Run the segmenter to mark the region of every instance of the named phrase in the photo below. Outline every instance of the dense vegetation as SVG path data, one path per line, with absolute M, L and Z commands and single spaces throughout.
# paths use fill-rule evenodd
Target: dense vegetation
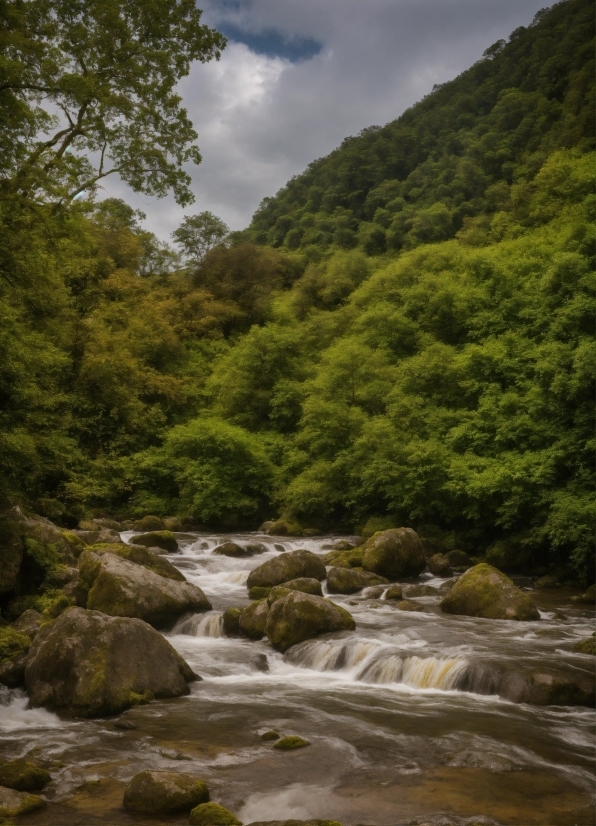
M 504 564 L 571 564 L 586 577 L 593 559 L 594 293 L 593 8 L 586 0 L 568 0 L 538 14 L 533 24 L 492 47 L 470 71 L 439 88 L 393 123 L 352 138 L 263 203 L 246 231 L 186 262 L 140 227 L 140 216 L 118 200 L 94 201 L 87 145 L 70 129 L 72 151 L 60 154 L 60 140 L 36 156 L 48 124 L 31 91 L 1 86 L 2 118 L 20 139 L 5 147 L 0 190 L 0 414 L 0 504 L 22 503 L 67 525 L 86 515 L 189 514 L 206 524 L 249 525 L 280 512 L 306 524 L 351 529 L 371 519 L 411 525 L 449 546 L 485 552 Z M 187 141 L 180 144 L 164 125 L 177 99 L 143 101 L 164 116 L 161 145 L 149 173 L 130 165 L 129 180 L 144 192 L 173 188 L 182 202 L 188 201 L 187 181 L 177 172 L 194 134 L 180 113 Z M 180 39 L 181 14 L 191 29 L 192 49 L 155 68 L 171 78 L 184 73 L 188 56 L 215 57 L 223 42 L 199 24 L 188 4 L 165 3 L 164 27 Z M 143 130 L 130 111 L 117 111 L 124 95 L 102 91 L 93 123 L 100 140 L 112 140 L 123 165 L 132 159 L 125 143 Z M 70 66 L 70 75 L 52 80 L 75 109 L 90 87 Z M 9 59 L 39 68 L 38 54 L 25 36 L 12 44 Z M 133 124 L 124 137 L 111 131 L 108 109 Z M 21 6 L 16 2 L 4 6 L 24 25 Z M 186 221 L 178 241 L 203 224 Z M 103 3 L 87 3 L 99 20 Z M 89 197 L 74 199 L 82 183 Z M 25 8 L 46 8 L 39 0 Z

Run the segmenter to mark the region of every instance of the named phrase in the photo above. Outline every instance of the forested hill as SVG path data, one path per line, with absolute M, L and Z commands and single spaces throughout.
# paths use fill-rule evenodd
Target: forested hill
M 523 180 L 531 180 L 554 148 L 590 147 L 594 131 L 593 6 L 584 0 L 570 0 L 538 13 L 529 28 L 519 27 L 506 41 L 497 41 L 471 69 L 440 87 L 387 126 L 366 128 L 358 137 L 347 138 L 339 149 L 310 165 L 305 173 L 292 179 L 274 198 L 266 198 L 254 217 L 247 235 L 256 242 L 296 249 L 361 246 L 369 255 L 411 248 L 416 245 L 451 238 L 474 217 L 489 215 L 500 209 L 510 194 L 509 186 Z
M 54 13 L 43 1 L 9 2 L 5 10 L 13 38 L 3 66 L 10 80 L 0 87 L 0 118 L 10 141 L 0 144 L 0 549 L 3 514 L 16 503 L 68 527 L 90 517 L 185 516 L 205 526 L 256 528 L 264 518 L 280 517 L 301 527 L 351 531 L 407 524 L 440 549 L 463 549 L 508 570 L 560 571 L 562 580 L 593 578 L 595 313 L 594 252 L 594 21 L 591 1 L 568 0 L 538 14 L 533 24 L 491 48 L 472 68 L 383 128 L 371 128 L 319 161 L 261 206 L 248 229 L 186 261 L 142 228 L 139 215 L 118 199 L 94 200 L 105 153 L 116 156 L 122 175 L 136 191 L 158 196 L 171 189 L 183 205 L 192 198 L 182 164 L 198 159 L 194 131 L 173 90 L 192 60 L 217 57 L 225 39 L 200 24 L 194 3 L 160 3 L 160 17 L 142 0 L 113 2 L 108 20 L 103 4 L 83 3 L 80 18 Z M 61 109 L 71 116 L 49 141 L 53 113 Z M 125 36 L 115 56 L 110 30 L 116 18 Z M 189 223 L 174 238 L 191 237 Z

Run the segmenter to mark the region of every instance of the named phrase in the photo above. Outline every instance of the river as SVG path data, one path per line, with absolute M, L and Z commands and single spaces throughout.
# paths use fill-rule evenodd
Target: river
M 207 781 L 213 799 L 233 810 L 245 824 L 259 820 L 325 818 L 338 820 L 345 825 L 404 826 L 408 824 L 465 824 L 478 815 L 507 826 L 587 826 L 594 823 L 594 710 L 585 708 L 515 704 L 494 695 L 480 676 L 470 692 L 457 689 L 473 663 L 498 669 L 550 667 L 570 673 L 593 671 L 594 658 L 572 652 L 572 644 L 594 631 L 594 610 L 571 602 L 571 589 L 531 592 L 541 612 L 541 622 L 505 622 L 441 614 L 437 596 L 416 598 L 424 610 L 411 612 L 398 610 L 395 603 L 363 594 L 332 598 L 353 613 L 357 629 L 297 645 L 282 656 L 267 643 L 221 636 L 221 613 L 226 607 L 248 605 L 246 579 L 250 569 L 281 552 L 303 547 L 321 555 L 339 538 L 286 539 L 250 534 L 225 536 L 241 544 L 257 540 L 266 544 L 268 552 L 244 560 L 211 554 L 224 539 L 222 535 L 180 534 L 181 552 L 166 557 L 207 594 L 214 607 L 210 613 L 183 618 L 166 636 L 204 680 L 193 684 L 189 697 L 137 707 L 114 720 L 69 720 L 42 709 L 28 709 L 25 692 L 4 690 L 0 697 L 0 757 L 11 758 L 32 754 L 52 764 L 53 783 L 45 789 L 48 808 L 19 818 L 19 823 L 40 826 L 108 826 L 188 823 L 186 816 L 154 819 L 129 814 L 120 807 L 125 783 L 142 768 L 191 772 Z M 311 746 L 291 752 L 275 751 L 260 735 L 270 729 L 307 738 Z M 425 573 L 417 581 L 440 587 L 441 581 Z

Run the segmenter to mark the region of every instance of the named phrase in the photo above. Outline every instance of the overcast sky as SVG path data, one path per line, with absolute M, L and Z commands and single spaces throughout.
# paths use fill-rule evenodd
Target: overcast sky
M 263 197 L 274 195 L 292 176 L 301 172 L 311 161 L 329 153 L 348 135 L 354 135 L 367 126 L 385 124 L 432 90 L 433 85 L 449 81 L 480 58 L 486 48 L 521 25 L 528 25 L 545 0 L 203 0 L 198 3 L 204 10 L 203 22 L 224 32 L 229 42 L 219 62 L 196 65 L 179 89 L 197 131 L 203 163 L 187 170 L 192 174 L 195 203 L 183 211 L 170 197 L 160 200 L 137 195 L 118 181 L 109 182 L 104 194 L 120 196 L 147 215 L 146 226 L 166 241 L 184 216 L 210 209 L 235 230 L 246 227 Z

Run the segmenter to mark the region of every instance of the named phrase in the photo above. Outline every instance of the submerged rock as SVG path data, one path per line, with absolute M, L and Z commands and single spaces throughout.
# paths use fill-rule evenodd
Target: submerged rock
M 158 547 L 170 553 L 176 552 L 179 548 L 175 535 L 169 531 L 162 530 L 158 531 L 152 531 L 131 537 L 131 543 L 148 547 Z
M 253 603 L 242 610 L 239 620 L 239 627 L 241 632 L 252 639 L 261 639 L 265 634 L 265 629 L 269 612 L 269 607 L 266 599 L 261 599 Z
M 408 600 L 402 600 L 397 603 L 397 608 L 402 611 L 416 611 L 423 612 L 424 610 L 423 606 L 418 603 Z
M 574 652 L 583 654 L 596 656 L 596 631 L 592 636 L 585 639 L 579 641 L 574 644 L 573 649 Z
M 323 580 L 326 575 L 325 565 L 320 557 L 307 550 L 296 550 L 282 555 L 265 562 L 253 570 L 248 576 L 247 583 L 249 589 L 255 586 L 266 587 L 270 588 L 298 578 L 313 578 L 317 580 Z
M 385 592 L 385 600 L 396 600 L 398 601 L 403 599 L 403 591 L 402 586 L 398 584 L 394 584 L 388 588 Z
M 192 810 L 190 814 L 190 826 L 243 826 L 240 820 L 229 810 L 216 803 L 203 803 Z
M 161 634 L 141 620 L 108 616 L 96 611 L 71 608 L 38 634 L 32 645 L 25 673 L 25 681 L 32 707 L 45 706 L 76 717 L 91 717 L 112 715 L 138 704 L 156 698 L 174 697 L 190 693 L 187 683 L 197 679 L 189 666 Z
M 273 730 L 270 730 L 260 735 L 262 740 L 267 741 L 275 741 L 280 739 L 281 735 L 277 732 Z
M 327 585 L 329 593 L 348 594 L 356 593 L 366 587 L 383 584 L 389 584 L 388 580 L 381 576 L 367 571 L 341 567 L 334 567 L 329 570 L 327 576 Z
M 184 613 L 211 610 L 211 605 L 203 592 L 195 585 L 166 578 L 149 569 L 108 553 L 101 557 L 86 551 L 81 556 L 79 563 L 81 577 L 90 589 L 86 607 L 112 616 L 133 617 L 141 619 L 156 627 L 163 627 L 172 623 Z
M 349 612 L 327 599 L 294 591 L 275 602 L 269 610 L 265 630 L 267 636 L 273 646 L 282 653 L 295 644 L 328 632 L 347 630 L 354 630 L 355 621 Z
M 552 575 L 546 575 L 541 577 L 534 582 L 534 587 L 539 589 L 546 588 L 556 588 L 561 587 L 561 584 L 556 576 Z
M 407 587 L 404 591 L 404 595 L 408 598 L 414 597 L 437 596 L 439 595 L 439 591 L 432 586 L 424 584 L 416 584 Z
M 24 759 L 17 759 L 0 764 L 0 786 L 23 792 L 37 791 L 43 789 L 52 779 L 48 771 Z
M 232 541 L 228 541 L 223 543 L 215 548 L 211 553 L 218 555 L 223 555 L 228 557 L 237 558 L 251 555 L 247 548 L 245 548 Z
M 418 535 L 411 528 L 398 528 L 378 532 L 363 545 L 363 560 L 362 565 L 364 569 L 393 580 L 405 576 L 416 576 L 422 572 L 426 566 L 423 547 Z
M 39 796 L 21 792 L 0 786 L 0 817 L 5 818 L 15 817 L 45 806 L 45 801 Z
M 287 751 L 306 747 L 310 745 L 310 742 L 298 736 L 290 735 L 281 738 L 273 746 L 275 749 Z
M 536 705 L 554 705 L 594 707 L 595 699 L 594 677 L 588 679 L 580 676 L 576 677 L 571 677 L 549 673 L 537 672 L 526 674 L 519 672 L 505 672 L 500 679 L 497 693 L 503 698 L 518 703 L 526 703 Z
M 447 556 L 441 553 L 435 553 L 427 562 L 429 570 L 433 575 L 443 577 L 449 577 L 451 574 L 451 564 Z
M 28 653 L 20 653 L 0 664 L 0 684 L 10 688 L 22 687 L 24 683 L 25 670 L 28 659 Z
M 522 621 L 539 620 L 540 616 L 537 608 L 528 595 L 524 593 L 503 573 L 485 563 L 480 563 L 464 573 L 440 603 L 441 609 L 446 613 L 494 619 L 505 619 Z
M 151 814 L 165 814 L 185 811 L 189 811 L 194 807 L 209 800 L 209 791 L 205 782 L 189 774 L 161 771 L 142 771 L 134 776 L 128 785 L 124 793 L 123 804 L 125 809 Z

